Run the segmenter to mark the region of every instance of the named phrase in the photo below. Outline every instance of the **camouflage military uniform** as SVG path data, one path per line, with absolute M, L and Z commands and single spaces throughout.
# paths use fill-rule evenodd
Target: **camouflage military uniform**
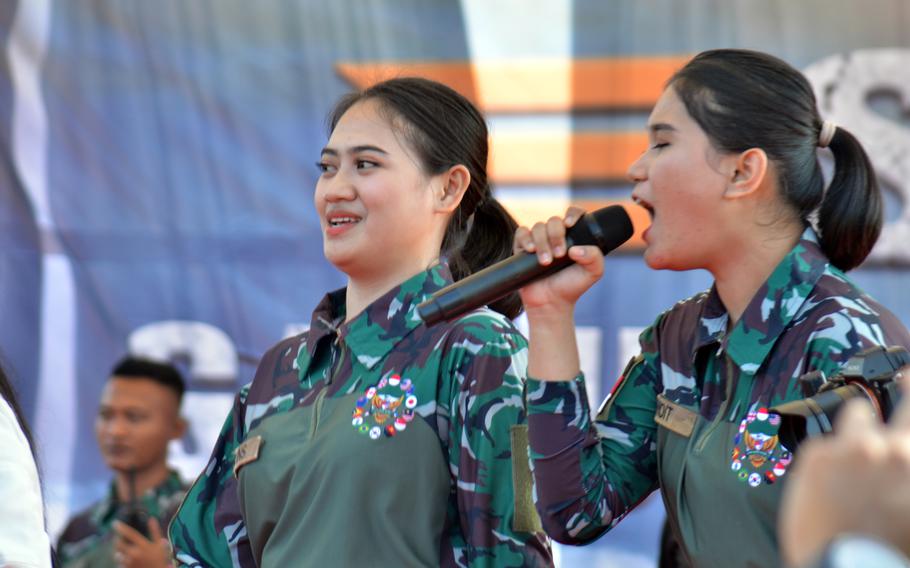
M 186 566 L 252 567 L 257 566 L 538 566 L 551 564 L 548 543 L 542 533 L 522 532 L 515 512 L 510 437 L 512 427 L 525 421 L 522 392 L 526 369 L 526 342 L 506 318 L 487 310 L 477 311 L 452 324 L 423 327 L 415 305 L 452 280 L 447 267 L 439 266 L 412 278 L 380 298 L 350 322 L 344 324 L 344 289 L 328 295 L 314 313 L 309 332 L 280 342 L 263 357 L 253 382 L 241 390 L 205 471 L 192 488 L 169 530 L 179 564 Z
M 801 397 L 796 378 L 815 369 L 831 376 L 856 352 L 873 345 L 910 345 L 910 335 L 893 315 L 863 293 L 838 270 L 830 266 L 809 229 L 755 295 L 736 325 L 727 332 L 728 315 L 714 288 L 672 307 L 639 337 L 643 352 L 632 360 L 603 408 L 592 423 L 581 376 L 567 383 L 527 381 L 529 435 L 538 503 L 545 530 L 558 541 L 582 544 L 598 537 L 659 486 L 671 521 L 694 566 L 779 566 L 775 532 L 778 501 L 792 456 L 776 436 L 780 418 L 767 412 L 771 406 Z
M 113 557 L 113 523 L 118 517 L 121 507 L 116 495 L 116 489 L 113 483 L 107 496 L 99 502 L 70 520 L 58 541 L 57 550 L 58 567 L 66 568 L 104 568 L 116 566 Z M 187 489 L 176 472 L 171 472 L 170 476 L 162 483 L 140 497 L 140 505 L 149 515 L 157 518 L 162 527 L 166 527 L 175 512 Z

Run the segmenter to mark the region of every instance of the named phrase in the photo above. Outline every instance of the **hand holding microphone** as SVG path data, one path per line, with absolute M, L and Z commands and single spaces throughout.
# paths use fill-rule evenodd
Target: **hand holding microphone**
M 564 218 L 552 217 L 547 222 L 539 222 L 528 228 L 521 227 L 516 233 L 514 244 L 516 250 L 535 254 L 540 263 L 568 263 L 565 269 L 552 277 L 531 283 L 519 290 L 526 314 L 532 319 L 541 313 L 545 317 L 553 317 L 555 311 L 573 313 L 576 301 L 603 276 L 605 256 L 609 251 L 582 240 L 573 238 L 573 234 L 585 219 L 591 219 L 595 213 L 586 213 L 582 208 L 572 206 L 568 209 Z M 618 206 L 610 209 L 619 218 L 628 219 L 625 210 Z M 621 234 L 620 244 L 628 238 L 625 234 Z M 628 228 L 625 223 L 619 222 L 619 228 Z
M 570 209 L 565 221 L 554 218 L 547 225 L 537 224 L 529 234 L 527 228 L 516 233 L 516 254 L 439 291 L 426 301 L 418 306 L 418 312 L 427 325 L 454 318 L 493 301 L 534 281 L 552 274 L 572 265 L 576 260 L 558 250 L 551 253 L 547 264 L 540 264 L 537 254 L 530 254 L 530 250 L 538 250 L 542 256 L 549 252 L 550 245 L 568 248 L 578 245 L 595 245 L 603 254 L 611 251 L 629 239 L 633 233 L 632 223 L 622 206 L 610 206 L 582 216 L 579 209 Z

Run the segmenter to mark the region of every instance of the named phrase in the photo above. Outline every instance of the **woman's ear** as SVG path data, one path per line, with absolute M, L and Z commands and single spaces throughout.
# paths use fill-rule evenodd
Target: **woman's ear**
M 757 148 L 751 148 L 735 156 L 731 156 L 733 170 L 723 196 L 728 199 L 736 199 L 752 195 L 761 187 L 766 180 L 769 165 L 767 155 L 764 150 Z
M 457 164 L 438 177 L 441 184 L 441 188 L 436 190 L 436 204 L 438 212 L 449 213 L 454 212 L 459 205 L 466 191 L 470 184 L 471 178 L 470 173 L 464 165 Z

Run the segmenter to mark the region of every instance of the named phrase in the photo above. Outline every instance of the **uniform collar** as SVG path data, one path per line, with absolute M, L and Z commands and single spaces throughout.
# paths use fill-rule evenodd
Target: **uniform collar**
M 364 367 L 371 369 L 403 339 L 423 323 L 416 310 L 417 305 L 445 286 L 452 283 L 451 271 L 444 262 L 412 277 L 383 295 L 372 303 L 352 321 L 344 323 L 345 290 L 341 289 L 327 294 L 313 313 L 310 329 L 306 336 L 306 348 L 300 351 L 297 358 L 297 364 L 301 380 L 306 374 L 319 342 L 324 338 L 337 336 L 338 340 L 342 341 Z
M 171 470 L 167 478 L 158 485 L 139 496 L 139 505 L 151 515 L 158 516 L 157 503 L 160 497 L 172 495 L 177 492 L 183 491 L 184 487 L 177 471 Z M 95 525 L 100 527 L 112 522 L 121 504 L 117 496 L 116 487 L 116 482 L 112 480 L 107 495 L 92 509 L 91 518 Z
M 719 343 L 723 340 L 729 316 L 721 300 L 714 284 L 708 293 L 703 293 L 698 300 L 702 305 L 699 321 L 698 337 L 693 347 L 693 361 L 697 351 L 708 345 Z
M 752 298 L 733 330 L 724 337 L 729 316 L 718 295 L 715 287 L 707 294 L 702 311 L 700 333 L 696 349 L 712 343 L 720 342 L 735 364 L 739 366 L 743 373 L 753 374 L 758 370 L 777 340 L 803 306 L 830 262 L 820 248 L 816 234 L 811 228 L 806 228 L 797 244 L 782 260 Z

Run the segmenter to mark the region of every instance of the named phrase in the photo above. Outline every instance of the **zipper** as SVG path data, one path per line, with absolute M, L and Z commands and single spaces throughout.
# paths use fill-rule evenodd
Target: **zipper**
M 695 447 L 695 453 L 700 454 L 704 448 L 709 438 L 719 424 L 725 420 L 727 408 L 731 404 L 733 396 L 735 392 L 735 388 L 739 375 L 733 373 L 733 362 L 725 352 L 724 357 L 727 368 L 726 394 L 725 399 L 718 410 L 713 421 L 709 425 L 708 427 L 698 440 Z
M 333 341 L 332 360 L 330 364 L 330 370 L 324 381 L 324 385 L 318 394 L 313 404 L 313 409 L 310 433 L 309 439 L 312 440 L 315 435 L 319 425 L 320 417 L 323 404 L 326 397 L 328 388 L 332 383 L 344 359 L 344 351 L 341 344 L 341 335 L 337 335 Z

